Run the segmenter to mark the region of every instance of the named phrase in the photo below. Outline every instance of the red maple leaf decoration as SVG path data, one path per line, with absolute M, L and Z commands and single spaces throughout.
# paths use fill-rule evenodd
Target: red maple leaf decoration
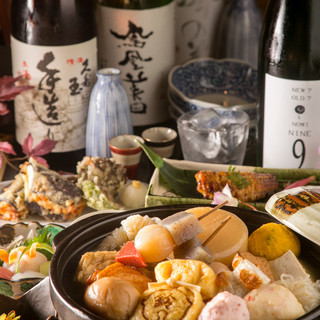
M 41 156 L 50 153 L 55 147 L 57 143 L 58 142 L 50 139 L 48 139 L 42 140 L 39 144 L 34 147 L 36 148 L 32 148 L 33 144 L 33 138 L 31 134 L 29 133 L 22 146 L 22 149 L 28 158 L 33 157 L 36 161 L 45 166 L 48 167 L 48 165 L 45 159 L 39 156 Z
M 1 78 L 0 79 L 0 115 L 4 115 L 8 113 L 9 111 L 5 103 L 2 102 L 4 102 L 13 100 L 17 95 L 24 91 L 29 90 L 33 88 L 33 86 L 16 86 L 16 82 L 22 78 L 22 76 L 15 77 L 9 76 L 5 76 Z

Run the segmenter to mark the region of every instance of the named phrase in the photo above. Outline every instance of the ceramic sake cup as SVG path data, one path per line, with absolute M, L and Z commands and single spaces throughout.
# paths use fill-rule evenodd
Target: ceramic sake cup
M 159 155 L 164 158 L 169 158 L 172 156 L 177 138 L 177 132 L 171 128 L 163 127 L 152 127 L 147 129 L 142 132 L 142 138 L 144 139 L 147 146 Z
M 127 170 L 127 174 L 129 179 L 137 179 L 137 174 L 138 166 L 140 162 L 142 151 L 142 149 L 138 142 L 139 141 L 144 143 L 144 139 L 138 136 L 134 135 L 121 135 L 113 137 L 109 141 L 109 145 L 111 152 L 112 156 L 116 162 L 121 163 Z

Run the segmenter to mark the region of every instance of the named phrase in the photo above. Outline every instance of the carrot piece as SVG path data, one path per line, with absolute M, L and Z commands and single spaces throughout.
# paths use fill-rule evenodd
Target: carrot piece
M 9 261 L 9 254 L 6 250 L 2 249 L 0 249 L 0 259 L 6 263 L 10 262 Z
M 138 267 L 146 267 L 147 265 L 143 258 L 141 254 L 135 247 L 133 242 L 132 241 L 128 241 L 121 249 L 118 253 L 115 258 L 116 262 L 119 262 L 126 265 Z

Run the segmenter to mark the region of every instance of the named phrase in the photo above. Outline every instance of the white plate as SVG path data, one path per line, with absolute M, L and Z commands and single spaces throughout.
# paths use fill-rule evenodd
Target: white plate
M 106 214 L 110 212 L 122 212 L 122 210 L 113 210 L 95 211 L 94 209 L 87 207 L 85 207 L 85 208 L 79 217 L 78 217 L 73 220 L 61 222 L 62 221 L 49 221 L 39 215 L 30 215 L 25 219 L 18 222 L 21 222 L 30 223 L 35 221 L 40 223 L 41 225 L 45 225 L 55 223 L 65 227 L 77 220 L 88 216 L 88 214 L 99 214 L 103 213 Z M 4 181 L 0 182 L 0 193 L 5 187 L 9 186 L 12 181 L 13 180 L 7 180 L 9 181 Z M 0 225 L 17 223 L 16 221 L 12 221 L 0 219 Z
M 195 203 L 209 204 L 213 201 L 211 200 L 201 198 L 199 193 L 199 198 L 187 198 L 181 197 L 167 190 L 160 182 L 158 169 L 155 170 L 150 180 L 148 192 L 146 198 L 146 206 L 168 205 L 172 204 Z M 196 162 L 181 160 L 165 159 L 165 161 L 174 166 L 181 169 L 198 170 L 223 171 L 227 171 L 230 166 L 229 164 L 215 164 Z M 249 166 L 234 166 L 237 171 L 244 172 L 254 172 L 255 167 Z
M 320 246 L 320 203 L 314 204 L 299 210 L 297 212 L 290 215 L 279 215 L 273 208 L 273 206 L 277 200 L 285 196 L 298 194 L 299 192 L 306 191 L 314 191 L 320 194 L 320 186 L 303 186 L 305 187 L 300 187 L 284 190 L 271 196 L 267 202 L 265 207 L 267 212 L 271 215 L 276 219 L 291 229 L 302 235 Z

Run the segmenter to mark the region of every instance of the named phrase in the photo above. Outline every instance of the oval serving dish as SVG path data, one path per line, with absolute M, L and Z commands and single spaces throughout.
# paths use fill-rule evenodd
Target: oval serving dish
M 97 246 L 105 237 L 109 233 L 115 229 L 120 227 L 120 222 L 129 216 L 134 214 L 147 215 L 151 217 L 158 217 L 162 219 L 179 211 L 202 205 L 194 204 L 190 205 L 174 205 L 154 207 L 140 209 L 119 213 L 111 214 L 107 216 L 101 215 L 92 216 L 87 219 L 82 220 L 61 232 L 54 242 L 56 250 L 52 259 L 50 271 L 50 290 L 53 303 L 61 319 L 76 319 L 97 320 L 102 318 L 94 314 L 85 308 L 82 300 L 83 294 L 82 289 L 73 281 L 77 266 L 82 254 L 89 251 L 96 250 Z M 277 222 L 277 220 L 265 213 L 253 211 L 236 207 L 225 207 L 224 209 L 237 215 L 247 226 L 250 233 L 262 225 L 269 222 Z M 320 264 L 320 247 L 302 236 L 298 235 L 301 242 L 302 253 L 300 258 L 309 264 L 315 266 Z M 314 319 L 320 315 L 320 306 L 299 318 L 299 320 L 307 320 Z

